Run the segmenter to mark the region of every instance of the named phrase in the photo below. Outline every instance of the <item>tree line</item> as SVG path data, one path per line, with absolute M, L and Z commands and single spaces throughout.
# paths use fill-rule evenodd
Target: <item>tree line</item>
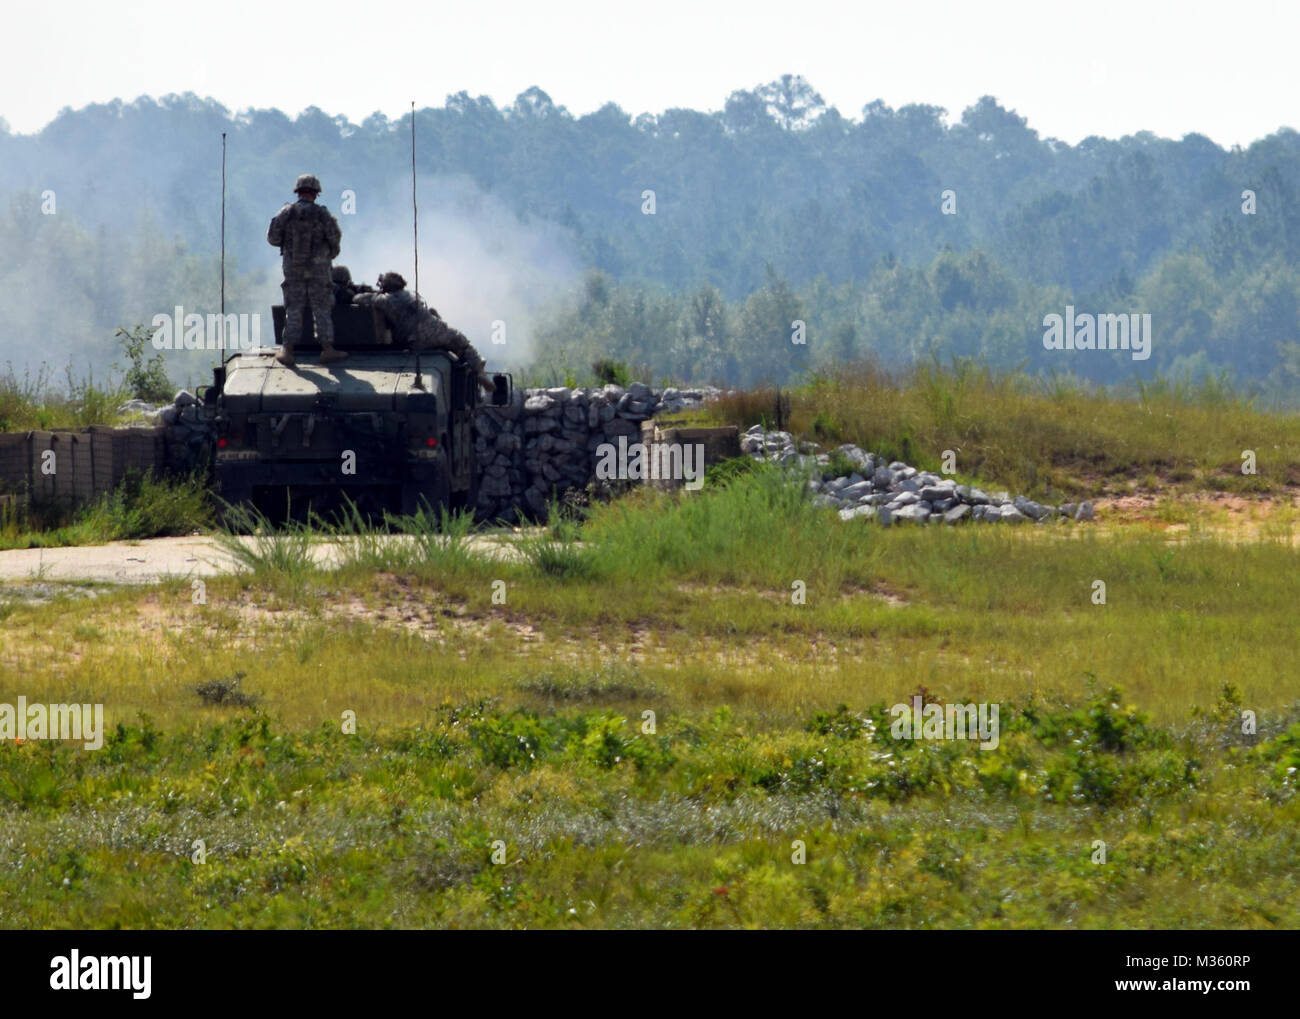
M 971 356 L 1103 380 L 1159 372 L 1227 372 L 1241 383 L 1281 387 L 1297 369 L 1300 136 L 1286 128 L 1243 149 L 1224 150 L 1203 136 L 1088 138 L 1073 146 L 1039 135 L 1023 118 L 986 96 L 951 120 L 936 106 L 870 103 L 849 117 L 825 103 L 810 82 L 789 76 L 732 94 L 718 112 L 677 109 L 634 117 L 613 104 L 577 118 L 534 87 L 503 107 L 462 92 L 416 114 L 421 178 L 468 182 L 454 201 L 467 206 L 484 197 L 509 209 L 520 231 L 543 223 L 562 235 L 583 275 L 540 310 L 538 357 L 556 360 L 563 349 L 592 350 L 700 381 L 778 380 L 849 351 L 885 358 Z M 327 205 L 351 190 L 360 211 L 344 236 L 409 235 L 409 123 L 375 114 L 356 124 L 312 108 L 292 119 L 276 109 L 237 112 L 189 94 L 67 109 L 37 135 L 0 134 L 0 280 L 8 297 L 0 308 L 7 355 L 37 343 L 70 356 L 112 350 L 112 329 L 186 300 L 210 301 L 217 280 L 221 131 L 228 133 L 232 171 L 228 180 L 229 283 L 234 295 L 274 296 L 276 265 L 265 244 L 265 225 L 297 172 L 310 169 L 325 179 Z M 1042 318 L 1069 305 L 1097 312 L 1150 312 L 1154 333 L 1151 360 L 1051 358 L 1041 349 Z M 807 323 L 806 345 L 789 342 L 794 320 Z M 43 193 L 57 195 L 58 215 L 41 214 Z

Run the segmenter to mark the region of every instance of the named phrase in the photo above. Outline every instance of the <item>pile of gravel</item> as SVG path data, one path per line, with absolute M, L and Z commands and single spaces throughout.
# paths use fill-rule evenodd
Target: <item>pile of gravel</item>
M 776 462 L 788 467 L 804 469 L 814 475 L 808 482 L 816 506 L 837 509 L 842 520 L 872 519 L 881 524 L 942 522 L 952 525 L 971 520 L 992 523 L 1038 523 L 1066 519 L 1089 522 L 1094 516 L 1091 502 L 1050 506 L 1004 492 L 988 493 L 934 473 L 921 471 L 900 461 L 887 462 L 851 443 L 838 447 L 836 461 L 850 465 L 848 472 L 833 471 L 831 454 L 820 452 L 812 442 L 798 445 L 789 432 L 768 432 L 756 424 L 741 437 L 741 451 L 757 460 Z

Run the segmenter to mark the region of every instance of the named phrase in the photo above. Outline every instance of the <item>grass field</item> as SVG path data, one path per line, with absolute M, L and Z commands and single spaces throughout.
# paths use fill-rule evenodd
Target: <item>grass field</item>
M 1295 927 L 1300 924 L 1300 775 L 1299 558 L 1284 471 L 1266 476 L 1276 501 L 1256 527 L 1230 529 L 1214 505 L 1192 502 L 1093 525 L 883 529 L 814 509 L 774 472 L 757 469 L 683 499 L 645 491 L 539 533 L 511 534 L 519 554 L 505 560 L 474 554 L 464 521 L 400 544 L 354 532 L 342 568 L 325 573 L 309 565 L 310 533 L 264 535 L 237 576 L 35 601 L 0 587 L 0 702 L 103 702 L 109 730 L 103 750 L 37 741 L 0 743 L 0 926 L 171 927 L 370 926 Z M 999 705 L 999 744 L 895 738 L 889 708 L 916 695 L 927 703 Z M 1280 462 L 1297 460 L 1294 418 L 1257 417 Z M 1184 454 L 1208 490 L 1217 446 Z M 1015 488 L 986 461 L 969 474 Z M 881 431 L 837 435 L 880 449 Z

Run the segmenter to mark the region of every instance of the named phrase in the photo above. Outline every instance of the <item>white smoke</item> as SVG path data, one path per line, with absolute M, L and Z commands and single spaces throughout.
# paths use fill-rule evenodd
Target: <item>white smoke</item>
M 80 378 L 91 374 L 102 383 L 110 376 L 109 365 L 123 361 L 113 327 L 149 322 L 155 314 L 172 315 L 176 307 L 205 316 L 218 311 L 218 259 L 178 234 L 171 249 L 156 224 L 166 219 L 162 208 L 140 219 L 136 231 L 90 231 L 69 212 L 44 217 L 31 201 L 12 200 L 10 210 L 0 210 L 0 235 L 5 250 L 23 255 L 0 260 L 0 384 L 11 362 L 15 373 L 47 371 L 57 388 L 65 365 Z M 419 178 L 419 291 L 449 324 L 465 333 L 492 369 L 517 368 L 531 361 L 534 323 L 538 310 L 569 292 L 581 273 L 572 233 L 552 222 L 522 220 L 502 201 L 463 177 L 428 176 Z M 344 209 L 335 188 L 328 203 L 344 233 L 338 264 L 348 265 L 356 281 L 373 283 L 380 272 L 396 270 L 415 288 L 410 181 L 397 173 L 384 191 L 357 190 L 353 214 Z M 271 306 L 282 302 L 279 253 L 264 241 L 265 224 L 278 209 L 277 196 L 251 216 L 232 215 L 232 222 L 255 223 L 256 235 L 230 238 L 232 251 L 251 239 L 253 258 L 230 261 L 227 284 L 227 311 L 260 315 L 260 343 L 272 345 Z M 179 386 L 208 382 L 216 353 L 173 349 L 165 354 L 166 371 Z
M 572 236 L 564 228 L 543 221 L 523 222 L 502 202 L 464 178 L 422 177 L 418 179 L 419 231 L 419 295 L 452 326 L 466 334 L 492 369 L 518 366 L 531 360 L 534 317 L 538 311 L 574 285 L 581 271 Z M 408 289 L 416 289 L 409 178 L 404 195 L 396 183 L 383 195 L 356 194 L 356 214 L 332 207 L 343 231 L 342 251 L 335 264 L 347 265 L 355 281 L 374 284 L 380 272 L 395 271 L 406 277 Z M 505 342 L 493 342 L 494 334 Z

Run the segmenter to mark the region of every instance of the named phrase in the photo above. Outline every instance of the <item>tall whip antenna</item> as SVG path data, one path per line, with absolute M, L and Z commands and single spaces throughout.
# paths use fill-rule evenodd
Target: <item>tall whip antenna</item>
M 417 302 L 419 297 L 418 242 L 418 210 L 416 202 L 416 159 L 415 136 L 415 102 L 411 101 L 411 149 L 412 183 L 413 228 L 414 244 L 414 292 Z
M 226 222 L 226 132 L 222 132 L 221 217 L 221 255 L 220 278 L 220 356 L 224 364 L 225 346 L 225 230 Z
M 411 150 L 412 184 L 413 229 L 414 243 L 414 292 L 417 308 L 419 305 L 418 260 L 418 210 L 416 202 L 416 161 L 415 138 L 415 104 L 414 99 L 411 103 Z M 415 380 L 413 384 L 414 389 L 421 390 L 425 388 L 422 381 L 419 346 L 415 344 Z

